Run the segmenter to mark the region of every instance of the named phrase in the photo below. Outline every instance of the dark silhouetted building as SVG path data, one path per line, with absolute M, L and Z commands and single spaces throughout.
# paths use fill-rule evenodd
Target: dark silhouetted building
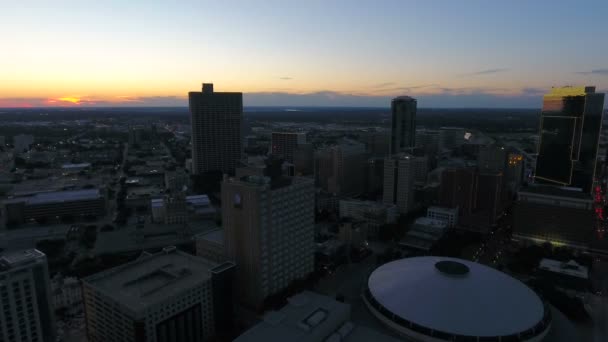
M 218 264 L 202 258 L 178 251 L 175 247 L 170 246 L 155 254 L 145 253 L 135 261 L 96 274 L 83 279 L 83 295 L 85 306 L 88 339 L 92 342 L 142 342 L 146 341 L 169 342 L 195 342 L 207 340 L 217 332 L 228 329 L 231 321 L 226 319 L 233 316 L 233 305 L 230 294 L 230 278 L 234 267 L 233 263 Z
M 49 274 L 46 256 L 40 251 L 34 249 L 0 254 L 0 341 L 7 341 L 32 342 L 36 341 L 47 342 L 54 342 L 56 333 L 55 328 L 55 323 Z
M 217 172 L 233 174 L 243 152 L 243 139 L 242 134 L 243 108 L 242 93 L 232 92 L 214 92 L 212 84 L 203 84 L 203 92 L 189 92 L 189 105 L 192 129 L 192 174 L 201 175 L 207 172 Z
M 597 155 L 601 124 L 604 99 L 604 93 L 595 93 L 595 87 L 566 87 L 562 88 L 553 88 L 550 93 L 545 95 L 540 122 L 540 137 L 538 155 L 536 165 L 535 180 L 540 183 L 581 188 L 585 193 L 590 193 L 594 182 Z
M 271 138 L 271 154 L 282 159 L 291 163 L 294 163 L 294 154 L 298 146 L 302 145 L 306 143 L 306 137 L 305 133 L 277 132 L 273 132 Z
M 246 176 L 239 179 L 226 177 L 222 184 L 222 222 L 224 230 L 225 255 L 237 264 L 236 273 L 237 297 L 242 304 L 254 308 L 259 308 L 267 297 L 284 289 L 293 281 L 307 277 L 314 269 L 314 210 L 315 204 L 314 183 L 311 178 L 282 176 L 280 166 L 268 164 L 264 176 Z
M 407 149 L 415 146 L 416 126 L 416 119 L 417 103 L 416 99 L 406 96 L 400 96 L 392 100 L 391 105 L 392 118 L 391 123 L 392 126 L 391 131 L 390 154 L 396 154 L 403 152 Z
M 518 198 L 514 205 L 513 216 L 513 236 L 515 240 L 526 240 L 538 243 L 550 242 L 555 245 L 566 245 L 576 248 L 586 250 L 594 237 L 594 225 L 595 219 L 593 209 L 593 201 L 589 194 L 573 190 L 544 185 L 523 187 L 518 193 Z

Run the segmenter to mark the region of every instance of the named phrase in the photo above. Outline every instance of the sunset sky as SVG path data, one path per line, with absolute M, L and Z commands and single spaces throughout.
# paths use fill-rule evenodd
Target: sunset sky
M 410 95 L 418 98 L 421 107 L 540 107 L 542 94 L 552 86 L 575 85 L 596 85 L 600 91 L 608 91 L 608 1 L 469 0 L 463 1 L 348 0 L 170 1 L 139 0 L 71 1 L 0 1 L 0 107 L 43 106 L 186 106 L 187 91 L 199 90 L 201 82 L 213 82 L 217 91 L 240 91 L 245 93 L 245 105 L 304 105 L 387 106 L 391 96 Z

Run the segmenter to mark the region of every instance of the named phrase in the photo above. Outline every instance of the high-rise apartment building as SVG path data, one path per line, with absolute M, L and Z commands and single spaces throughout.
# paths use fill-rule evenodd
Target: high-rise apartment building
M 0 341 L 13 342 L 54 342 L 56 333 L 54 314 L 49 274 L 46 256 L 40 251 L 36 249 L 0 254 Z
M 400 96 L 392 100 L 391 105 L 392 120 L 391 123 L 392 127 L 391 129 L 390 154 L 397 154 L 404 151 L 404 150 L 415 146 L 416 124 L 416 119 L 417 103 L 416 99 L 406 96 Z
M 218 330 L 223 330 L 227 319 L 233 315 L 230 294 L 225 292 L 231 285 L 230 273 L 234 270 L 234 264 L 229 262 L 220 264 L 179 251 L 174 247 L 170 246 L 155 254 L 145 254 L 134 261 L 91 276 L 83 279 L 83 293 L 88 340 L 94 342 L 195 342 L 207 340 Z
M 294 154 L 297 149 L 300 145 L 306 144 L 306 133 L 278 132 L 273 132 L 271 136 L 271 154 L 277 157 L 281 158 L 286 161 L 292 163 L 294 162 Z
M 209 172 L 218 172 L 233 174 L 243 152 L 242 132 L 243 108 L 242 93 L 230 92 L 214 92 L 213 84 L 203 84 L 202 92 L 189 92 L 189 105 L 192 129 L 192 170 L 194 175 L 199 175 Z
M 395 204 L 400 214 L 406 214 L 413 209 L 414 204 L 415 164 L 416 157 L 406 154 L 396 154 L 384 160 L 384 167 L 383 202 L 386 204 Z
M 226 178 L 222 184 L 222 218 L 226 256 L 237 264 L 236 279 L 238 297 L 241 302 L 250 307 L 260 307 L 265 298 L 284 289 L 293 281 L 307 277 L 314 269 L 314 183 L 312 179 L 300 177 L 286 177 L 281 175 L 280 165 L 268 165 L 265 176 L 247 176 L 240 179 Z
M 597 155 L 602 117 L 604 98 L 604 93 L 595 93 L 595 87 L 565 87 L 563 88 L 553 88 L 544 98 L 540 122 L 540 133 L 538 153 L 535 175 L 535 180 L 540 183 L 581 188 L 583 192 L 590 193 L 594 182 Z

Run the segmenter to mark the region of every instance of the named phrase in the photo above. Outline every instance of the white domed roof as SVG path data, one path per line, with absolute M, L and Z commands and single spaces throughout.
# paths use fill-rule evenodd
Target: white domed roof
M 437 331 L 458 335 L 488 337 L 511 335 L 521 333 L 534 327 L 542 321 L 545 314 L 545 308 L 539 297 L 529 288 L 519 281 L 501 272 L 480 264 L 460 259 L 441 257 L 415 257 L 390 262 L 376 269 L 369 277 L 368 287 L 372 297 L 388 311 L 406 321 Z

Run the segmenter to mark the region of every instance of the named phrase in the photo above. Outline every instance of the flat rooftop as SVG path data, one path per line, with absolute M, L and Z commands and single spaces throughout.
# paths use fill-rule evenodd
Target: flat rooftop
M 219 265 L 214 262 L 179 251 L 172 247 L 166 247 L 163 251 L 149 255 L 145 255 L 134 261 L 88 277 L 82 280 L 93 288 L 112 298 L 117 302 L 136 312 L 144 310 L 150 306 L 163 302 L 190 289 L 199 286 L 210 279 L 211 275 L 210 270 Z
M 40 251 L 36 249 L 28 249 L 26 250 L 16 251 L 0 254 L 0 272 L 10 269 L 26 265 L 34 262 L 37 260 L 41 260 L 46 259 L 45 254 Z
M 336 301 L 332 298 L 308 291 L 304 291 L 288 299 L 288 304 L 279 311 L 273 311 L 266 314 L 263 321 L 259 323 L 235 339 L 235 342 L 272 341 L 289 341 L 293 342 L 300 341 L 331 341 L 354 342 L 370 341 L 379 342 L 397 342 L 398 340 L 378 333 L 370 329 L 356 326 L 348 320 L 350 316 L 350 305 Z
M 197 235 L 196 238 L 198 240 L 205 240 L 213 243 L 220 244 L 224 244 L 224 229 L 218 229 L 202 233 Z
M 38 193 L 30 196 L 18 197 L 3 201 L 6 203 L 15 203 L 24 202 L 28 205 L 32 205 L 56 203 L 69 202 L 88 200 L 93 200 L 101 198 L 101 192 L 97 189 L 85 189 L 81 190 L 62 191 Z
M 526 187 L 522 187 L 518 192 L 551 196 L 555 196 L 572 198 L 588 200 L 591 200 L 591 195 L 587 193 L 583 192 L 579 189 L 566 187 L 562 187 L 547 185 L 533 184 L 535 185 L 529 185 Z
M 552 272 L 584 279 L 588 279 L 588 268 L 579 264 L 572 260 L 568 262 L 562 262 L 558 260 L 548 259 L 545 258 L 541 260 L 539 267 L 541 269 Z

